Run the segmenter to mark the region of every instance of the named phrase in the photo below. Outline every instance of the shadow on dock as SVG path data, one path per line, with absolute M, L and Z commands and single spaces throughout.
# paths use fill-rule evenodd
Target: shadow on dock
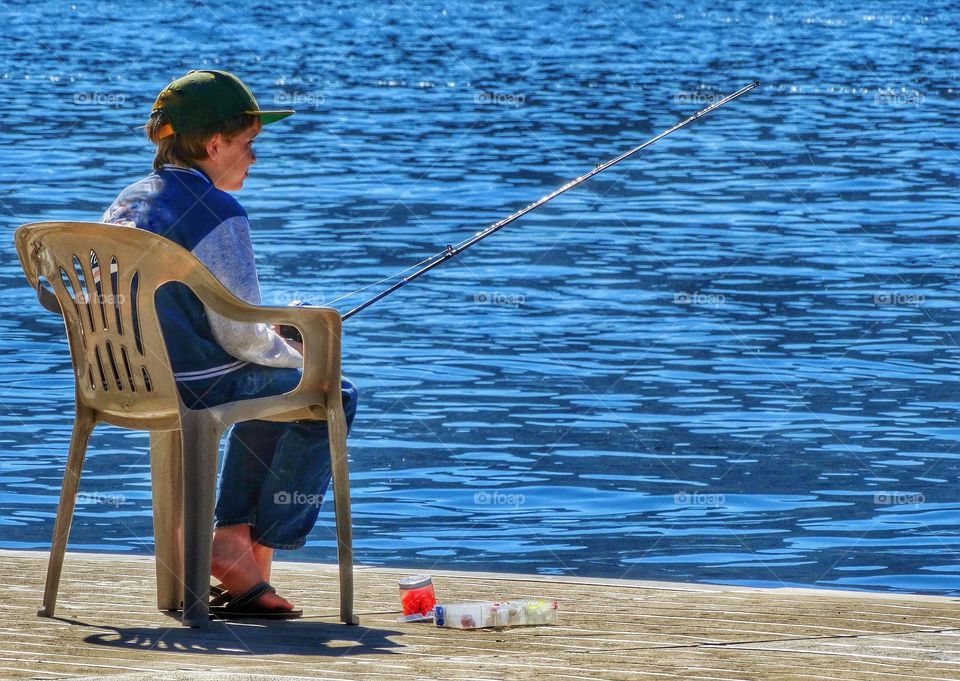
M 78 619 L 51 618 L 74 626 L 90 627 L 99 631 L 84 638 L 84 642 L 93 645 L 130 650 L 217 655 L 281 654 L 286 655 L 334 656 L 339 657 L 391 653 L 404 646 L 388 638 L 404 636 L 403 631 L 344 625 L 338 622 L 326 622 L 307 619 L 280 621 L 229 621 L 212 620 L 206 629 L 183 628 L 172 612 L 169 628 L 155 626 L 121 627 L 88 623 Z

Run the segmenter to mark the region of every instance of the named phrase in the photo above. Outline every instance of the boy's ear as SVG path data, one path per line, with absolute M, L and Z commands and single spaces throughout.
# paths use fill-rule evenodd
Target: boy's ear
M 222 133 L 216 133 L 205 142 L 205 149 L 207 153 L 207 157 L 212 160 L 216 160 L 223 145 L 223 137 Z

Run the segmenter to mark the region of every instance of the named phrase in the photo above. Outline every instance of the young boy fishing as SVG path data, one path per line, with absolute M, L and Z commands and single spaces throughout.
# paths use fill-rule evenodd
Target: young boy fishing
M 152 174 L 124 189 L 104 214 L 101 221 L 138 227 L 169 238 L 193 253 L 233 294 L 253 305 L 262 303 L 246 211 L 229 192 L 240 190 L 256 158 L 252 144 L 263 126 L 291 115 L 293 111 L 261 111 L 253 95 L 237 77 L 224 71 L 193 71 L 169 84 L 158 96 L 146 126 L 146 136 L 157 146 Z M 217 496 L 211 573 L 223 583 L 211 602 L 221 616 L 293 618 L 301 614 L 269 584 L 273 549 L 300 549 L 317 519 L 321 500 L 330 480 L 331 468 L 326 422 L 318 421 L 287 423 L 251 421 L 239 423 L 229 432 Z M 155 299 L 181 400 L 190 408 L 203 408 L 238 400 L 283 394 L 297 387 L 303 363 L 300 344 L 284 339 L 270 326 L 229 321 L 206 308 L 185 285 L 175 283 L 161 288 Z M 343 380 L 343 404 L 349 428 L 358 405 L 356 387 Z

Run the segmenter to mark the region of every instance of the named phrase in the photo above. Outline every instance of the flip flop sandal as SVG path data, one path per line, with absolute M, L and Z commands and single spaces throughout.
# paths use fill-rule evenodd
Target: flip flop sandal
M 211 585 L 210 590 L 210 606 L 217 606 L 222 605 L 232 599 L 232 596 L 222 584 L 217 585 Z M 176 607 L 176 611 L 182 611 L 182 602 Z
M 229 602 L 233 597 L 221 583 L 221 585 L 210 586 L 210 593 L 211 599 L 209 605 L 212 606 L 221 606 Z
M 267 593 L 276 593 L 275 589 L 267 582 L 261 582 L 253 587 L 243 594 L 229 600 L 223 605 L 211 605 L 210 613 L 214 618 L 221 619 L 294 619 L 302 617 L 303 610 L 287 610 L 272 608 L 266 608 L 253 604 L 257 599 Z M 225 594 L 221 593 L 216 598 L 220 598 Z

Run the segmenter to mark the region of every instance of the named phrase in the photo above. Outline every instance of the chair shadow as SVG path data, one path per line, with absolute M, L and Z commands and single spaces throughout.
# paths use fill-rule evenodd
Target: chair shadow
M 388 637 L 404 635 L 402 631 L 364 627 L 360 625 L 345 625 L 336 621 L 321 621 L 310 618 L 275 621 L 260 620 L 232 621 L 211 620 L 209 626 L 203 629 L 183 627 L 178 620 L 178 613 L 170 613 L 171 626 L 118 627 L 88 623 L 75 619 L 53 618 L 73 625 L 90 627 L 101 630 L 86 637 L 84 643 L 122 649 L 160 652 L 191 653 L 205 655 L 238 655 L 263 654 L 329 656 L 342 657 L 369 654 L 396 654 L 403 646 Z

